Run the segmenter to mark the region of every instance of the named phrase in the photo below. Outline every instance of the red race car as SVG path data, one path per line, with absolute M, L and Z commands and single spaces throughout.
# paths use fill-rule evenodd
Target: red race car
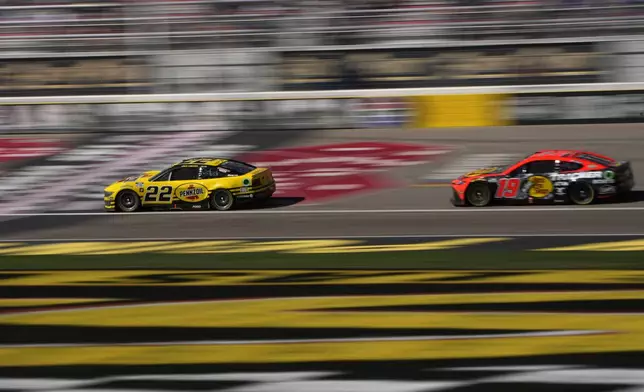
M 591 152 L 571 150 L 544 150 L 532 154 L 518 162 L 508 166 L 483 168 L 466 174 L 452 181 L 451 185 L 453 190 L 452 204 L 456 206 L 471 206 L 482 207 L 497 202 L 513 202 L 530 204 L 535 202 L 552 203 L 572 203 L 580 205 L 590 204 L 599 198 L 607 198 L 629 194 L 635 184 L 630 161 L 617 161 L 609 157 Z

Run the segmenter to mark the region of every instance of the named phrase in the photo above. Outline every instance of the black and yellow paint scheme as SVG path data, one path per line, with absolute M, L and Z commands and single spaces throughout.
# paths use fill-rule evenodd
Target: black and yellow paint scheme
M 147 171 L 139 175 L 130 176 L 111 184 L 104 189 L 105 211 L 133 212 L 144 208 L 153 209 L 213 209 L 223 211 L 233 208 L 237 203 L 247 201 L 265 201 L 273 195 L 276 189 L 276 185 L 272 172 L 269 168 L 260 168 L 241 161 L 210 157 L 212 158 L 190 158 L 174 164 L 161 171 Z
M 109 366 L 286 364 L 314 362 L 409 361 L 463 361 L 590 354 L 644 353 L 644 270 L 307 270 L 287 269 L 283 270 L 184 270 L 4 271 L 0 291 L 0 362 L 22 367 L 71 366 Z

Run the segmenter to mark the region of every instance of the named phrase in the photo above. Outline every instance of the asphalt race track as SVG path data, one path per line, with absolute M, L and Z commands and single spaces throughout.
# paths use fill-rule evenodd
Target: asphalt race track
M 262 209 L 225 212 L 179 212 L 120 214 L 102 212 L 11 214 L 1 214 L 0 237 L 4 240 L 32 240 L 137 239 L 244 238 L 376 236 L 557 234 L 620 234 L 631 235 L 644 233 L 644 191 L 636 191 L 633 200 L 618 204 L 600 204 L 586 207 L 558 206 L 493 207 L 481 209 L 451 207 L 449 202 L 450 188 L 439 182 L 424 183 L 422 178 L 434 171 L 454 164 L 469 154 L 506 154 L 522 156 L 540 149 L 567 148 L 594 150 L 620 159 L 631 160 L 636 178 L 636 190 L 644 183 L 644 127 L 638 124 L 609 124 L 603 125 L 509 127 L 480 129 L 350 131 L 330 131 L 310 132 L 286 137 L 279 135 L 281 146 L 303 146 L 316 144 L 361 141 L 380 141 L 424 143 L 453 146 L 455 151 L 438 160 L 425 165 L 393 169 L 388 175 L 404 182 L 396 188 L 361 194 L 317 204 L 307 204 L 293 198 L 276 199 Z M 253 138 L 252 131 L 246 137 Z

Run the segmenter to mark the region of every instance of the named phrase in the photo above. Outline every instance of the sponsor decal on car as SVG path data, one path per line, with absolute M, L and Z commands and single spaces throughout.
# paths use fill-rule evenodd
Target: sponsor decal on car
M 530 185 L 528 192 L 529 196 L 535 198 L 543 198 L 551 194 L 554 188 L 553 183 L 547 177 L 541 176 L 531 176 L 527 181 Z
M 591 171 L 587 172 L 565 173 L 556 173 L 552 174 L 552 179 L 555 181 L 574 181 L 578 179 L 599 179 L 604 177 L 606 175 L 601 171 Z
M 558 195 L 565 195 L 567 187 L 556 187 L 555 189 L 555 193 Z
M 615 183 L 615 180 L 613 179 L 596 179 L 591 181 L 593 182 L 591 183 L 596 184 L 610 184 Z
M 207 198 L 208 190 L 205 186 L 195 183 L 188 184 L 184 184 L 178 187 L 175 194 L 180 200 L 187 202 L 197 202 L 205 200 Z
M 607 194 L 616 193 L 616 187 L 611 185 L 604 185 L 599 189 L 598 193 L 601 194 Z

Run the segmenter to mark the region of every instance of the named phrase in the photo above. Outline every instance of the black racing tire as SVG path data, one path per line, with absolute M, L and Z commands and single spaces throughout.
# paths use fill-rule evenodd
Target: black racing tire
M 475 207 L 482 207 L 487 206 L 491 202 L 492 198 L 492 193 L 490 188 L 487 183 L 481 182 L 475 182 L 468 187 L 465 195 L 467 202 L 471 205 Z
M 586 182 L 578 182 L 570 185 L 569 192 L 569 196 L 570 200 L 573 204 L 580 205 L 589 205 L 595 201 L 595 191 L 592 186 L 592 185 Z
M 141 203 L 139 195 L 133 191 L 129 190 L 125 190 L 118 193 L 116 197 L 116 210 L 122 212 L 134 212 L 140 209 Z
M 235 203 L 235 199 L 231 192 L 225 189 L 216 189 L 212 194 L 210 200 L 210 204 L 211 208 L 221 211 L 226 211 L 231 209 Z

